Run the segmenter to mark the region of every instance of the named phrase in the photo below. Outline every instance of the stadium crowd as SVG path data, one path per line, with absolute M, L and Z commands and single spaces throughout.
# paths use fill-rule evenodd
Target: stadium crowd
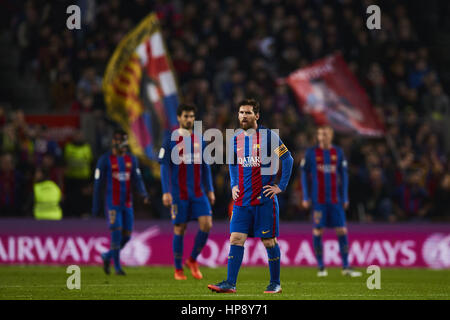
M 292 72 L 339 50 L 366 90 L 387 133 L 385 137 L 378 139 L 336 134 L 336 141 L 343 149 L 349 161 L 350 185 L 350 207 L 347 218 L 354 221 L 387 221 L 450 220 L 450 148 L 448 128 L 450 113 L 450 101 L 433 60 L 427 37 L 444 20 L 445 10 L 419 32 L 416 27 L 417 11 L 412 12 L 406 1 L 382 1 L 382 30 L 368 30 L 365 26 L 365 8 L 372 2 L 344 0 L 339 1 L 269 0 L 258 2 L 250 0 L 158 1 L 110 1 L 78 0 L 82 13 L 82 30 L 69 31 L 65 26 L 67 15 L 62 14 L 71 1 L 52 2 L 27 0 L 15 2 L 10 7 L 10 28 L 14 31 L 15 43 L 20 49 L 20 72 L 30 72 L 48 88 L 53 113 L 89 115 L 104 125 L 91 132 L 89 148 L 92 155 L 87 161 L 91 170 L 81 178 L 70 177 L 70 159 L 67 155 L 67 145 L 59 145 L 45 135 L 45 127 L 27 125 L 20 109 L 0 107 L 0 209 L 1 215 L 30 215 L 31 194 L 35 168 L 40 167 L 64 190 L 65 216 L 80 216 L 89 213 L 93 166 L 98 156 L 109 147 L 104 131 L 113 125 L 108 119 L 101 89 L 102 76 L 109 58 L 122 37 L 151 11 L 157 12 L 177 76 L 181 96 L 185 102 L 196 104 L 204 128 L 214 127 L 223 130 L 237 126 L 235 105 L 245 97 L 256 97 L 261 103 L 261 120 L 266 127 L 279 129 L 281 137 L 293 154 L 297 169 L 307 147 L 314 143 L 314 123 L 311 117 L 301 112 L 292 93 L 282 79 Z M 308 220 L 310 213 L 301 207 L 301 189 L 299 173 L 295 170 L 288 189 L 280 198 L 282 220 Z M 230 199 L 228 167 L 216 165 L 212 167 L 217 200 L 214 210 L 216 218 L 226 218 Z M 151 197 L 151 208 L 140 205 L 137 211 L 148 211 L 139 216 L 168 219 L 170 215 L 161 208 L 161 193 L 157 178 L 149 169 L 144 174 Z M 71 143 L 78 145 L 86 144 L 80 132 Z M 421 19 L 427 19 L 427 12 L 423 12 Z

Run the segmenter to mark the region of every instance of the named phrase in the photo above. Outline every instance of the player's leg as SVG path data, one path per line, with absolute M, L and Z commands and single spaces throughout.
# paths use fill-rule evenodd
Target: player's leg
M 189 204 L 187 200 L 173 199 L 173 203 L 171 209 L 171 216 L 173 225 L 174 225 L 173 247 L 174 264 L 175 268 L 174 277 L 177 280 L 186 280 L 187 278 L 184 274 L 183 270 L 182 261 L 183 252 L 184 236 L 187 225 L 188 217 L 188 208 Z
M 134 217 L 133 208 L 125 208 L 124 210 L 123 219 L 122 238 L 120 248 L 122 250 L 128 242 L 130 240 L 133 228 L 134 222 Z
M 212 217 L 210 216 L 202 216 L 198 218 L 199 228 L 199 229 L 195 238 L 193 249 L 191 253 L 190 259 L 193 261 L 196 261 L 197 257 L 200 253 L 206 244 L 209 234 L 210 231 L 212 227 Z
M 192 276 L 197 279 L 202 279 L 203 277 L 198 265 L 197 258 L 198 256 L 205 246 L 209 235 L 209 232 L 212 226 L 212 216 L 202 216 L 198 218 L 199 225 L 199 229 L 196 236 L 194 241 L 194 245 L 190 256 L 185 262 L 186 266 L 190 269 Z
M 115 210 L 111 210 L 110 211 L 110 219 L 111 241 L 111 255 L 114 263 L 114 267 L 116 274 L 121 275 L 125 275 L 121 267 L 120 258 L 120 247 L 122 239 L 123 219 L 123 209 L 117 206 Z M 115 215 L 113 212 L 115 211 Z
M 215 285 L 208 285 L 208 288 L 215 292 L 224 293 L 232 293 L 236 292 L 236 284 L 238 275 L 242 262 L 244 254 L 244 245 L 250 230 L 250 226 L 253 224 L 252 219 L 252 215 L 249 211 L 249 207 L 234 206 L 230 224 L 230 247 L 228 256 L 227 273 L 227 279 Z
M 323 261 L 323 239 L 322 241 L 323 232 L 326 220 L 326 211 L 324 205 L 317 204 L 312 206 L 313 212 L 313 224 L 314 222 L 313 231 L 313 246 L 318 266 L 318 272 L 316 276 L 323 277 L 328 275 Z
M 266 289 L 264 293 L 282 293 L 280 277 L 281 265 L 281 254 L 279 246 L 276 238 L 261 238 L 262 241 L 266 249 L 268 256 L 268 260 L 270 275 L 270 282 Z
M 238 274 L 242 263 L 244 252 L 244 245 L 247 238 L 247 234 L 240 232 L 232 232 L 230 238 L 230 249 L 228 257 L 227 272 L 227 282 L 235 286 L 237 281 Z
M 175 271 L 174 276 L 175 280 L 185 280 L 188 278 L 184 274 L 183 270 L 182 261 L 183 252 L 184 236 L 186 230 L 187 224 L 185 223 L 180 223 L 178 224 L 174 224 L 173 250 Z
M 348 240 L 347 229 L 346 227 L 337 227 L 335 229 L 338 240 L 340 253 L 341 255 L 342 261 L 342 265 L 344 269 L 348 268 L 349 266 L 348 258 L 349 248 Z
M 107 251 L 101 254 L 101 257 L 103 261 L 103 268 L 106 274 L 110 275 L 110 264 L 114 254 L 114 250 L 116 249 L 118 241 L 120 247 L 120 238 L 118 235 L 117 231 L 120 230 L 120 224 L 117 220 L 117 207 L 111 207 L 109 208 L 105 208 L 106 214 L 105 214 L 108 220 L 108 227 L 110 231 L 110 235 L 111 239 L 110 242 L 110 250 Z
M 335 228 L 336 233 L 338 240 L 340 252 L 342 260 L 343 272 L 342 270 L 343 275 L 348 275 L 353 277 L 357 277 L 362 276 L 362 273 L 354 270 L 350 267 L 348 257 L 349 253 L 349 249 L 348 232 L 346 227 L 345 216 L 345 212 L 342 206 L 337 204 L 336 205 L 332 205 L 332 212 L 331 216 L 332 224 Z
M 349 246 L 348 241 L 348 232 L 346 227 L 338 227 L 336 228 L 335 228 L 338 239 L 341 257 L 342 258 L 343 266 L 342 274 L 345 275 L 353 277 L 358 277 L 363 276 L 361 272 L 357 271 L 350 267 L 348 259 Z
M 268 256 L 268 262 L 270 274 L 270 282 L 264 293 L 281 293 L 280 273 L 281 267 L 281 255 L 279 246 L 275 238 L 279 235 L 279 207 L 277 198 L 274 199 L 256 207 L 255 221 L 254 225 L 255 237 L 259 237 L 265 246 Z
M 203 277 L 199 269 L 197 261 L 196 261 L 198 256 L 206 244 L 209 234 L 209 232 L 212 227 L 212 211 L 208 200 L 205 196 L 197 200 L 192 201 L 191 206 L 191 217 L 198 220 L 199 229 L 195 238 L 193 248 L 190 257 L 186 260 L 186 264 L 190 269 L 192 276 L 197 279 L 202 279 Z

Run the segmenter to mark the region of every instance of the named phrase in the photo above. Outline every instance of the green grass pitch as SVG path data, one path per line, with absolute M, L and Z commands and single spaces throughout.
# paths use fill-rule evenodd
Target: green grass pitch
M 201 280 L 194 280 L 186 269 L 187 281 L 177 281 L 173 279 L 173 269 L 169 267 L 126 267 L 127 276 L 105 275 L 100 267 L 81 266 L 81 290 L 69 290 L 66 285 L 67 279 L 70 275 L 66 273 L 66 267 L 32 266 L 1 266 L 0 271 L 0 299 L 18 299 L 22 300 L 35 299 L 45 300 L 50 299 L 128 299 L 199 300 L 218 299 L 237 300 L 253 300 L 272 299 L 276 300 L 339 299 L 349 300 L 354 299 L 450 299 L 450 270 L 403 269 L 381 268 L 381 289 L 368 290 L 366 283 L 369 276 L 364 269 L 357 269 L 363 272 L 362 278 L 351 278 L 342 276 L 339 268 L 328 268 L 329 277 L 317 278 L 315 268 L 305 268 L 283 267 L 281 276 L 283 293 L 274 295 L 262 294 L 269 281 L 268 267 L 241 267 L 236 294 L 216 294 L 207 289 L 207 284 L 219 282 L 226 277 L 226 268 L 201 268 L 205 278 Z

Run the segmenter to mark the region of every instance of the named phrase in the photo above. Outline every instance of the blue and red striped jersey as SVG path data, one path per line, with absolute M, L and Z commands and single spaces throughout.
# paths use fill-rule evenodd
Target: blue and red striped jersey
M 106 183 L 105 194 L 105 204 L 107 207 L 116 206 L 125 206 L 129 208 L 132 207 L 132 195 L 131 182 L 135 185 L 142 196 L 146 197 L 147 193 L 138 164 L 138 159 L 133 155 L 127 152 L 124 156 L 114 155 L 111 151 L 101 156 L 98 161 L 95 171 L 95 176 L 93 202 L 93 211 L 95 215 L 100 208 L 100 204 L 102 193 L 101 193 L 103 185 Z
M 341 148 L 332 145 L 330 149 L 323 149 L 317 146 L 307 149 L 304 158 L 301 163 L 301 180 L 302 184 L 303 200 L 310 200 L 316 204 L 332 203 L 335 204 L 348 202 L 348 185 L 347 162 L 344 154 Z
M 293 162 L 291 154 L 276 133 L 262 126 L 258 126 L 257 130 L 252 135 L 248 135 L 245 131 L 241 129 L 236 132 L 230 145 L 233 149 L 229 155 L 229 161 L 231 161 L 229 166 L 231 182 L 231 188 L 238 185 L 239 193 L 239 197 L 235 200 L 234 204 L 238 206 L 252 206 L 259 205 L 271 199 L 263 195 L 263 186 L 274 184 L 280 165 L 285 163 L 285 172 L 282 172 L 282 178 L 279 184 L 279 188 L 283 191 L 286 189 L 290 176 Z
M 205 192 L 214 191 L 213 186 L 210 166 L 203 160 L 203 152 L 205 147 L 205 143 L 201 136 L 192 134 L 189 136 L 183 136 L 174 131 L 174 141 L 169 136 L 165 139 L 159 153 L 159 162 L 161 166 L 161 180 L 163 193 L 171 193 L 174 198 L 182 200 L 187 200 L 193 198 L 198 198 L 203 196 Z

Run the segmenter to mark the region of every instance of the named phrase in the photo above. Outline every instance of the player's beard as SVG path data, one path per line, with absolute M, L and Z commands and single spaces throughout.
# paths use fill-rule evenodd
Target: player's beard
M 187 123 L 185 124 L 181 124 L 180 127 L 185 130 L 192 131 L 193 129 L 193 124 L 191 123 Z
M 113 145 L 113 150 L 114 150 L 116 154 L 120 155 L 124 155 L 126 153 L 127 149 L 126 147 L 120 147 L 119 143 L 118 145 Z
M 244 130 L 249 130 L 247 129 L 253 128 L 255 127 L 256 121 L 254 120 L 252 121 L 247 119 L 245 122 L 243 121 L 238 122 L 240 123 L 240 127 Z

